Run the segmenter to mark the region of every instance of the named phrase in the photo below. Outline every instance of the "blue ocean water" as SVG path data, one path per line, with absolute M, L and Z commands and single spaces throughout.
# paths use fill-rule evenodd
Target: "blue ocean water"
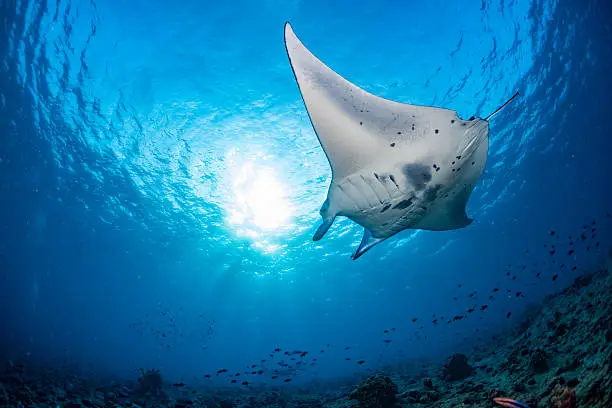
M 0 349 L 7 357 L 129 378 L 137 376 L 139 368 L 159 368 L 166 377 L 192 383 L 226 384 L 227 377 L 213 375 L 220 368 L 235 372 L 255 364 L 267 372 L 249 379 L 255 383 L 270 383 L 273 367 L 297 382 L 345 377 L 405 361 L 439 357 L 483 342 L 512 325 L 527 306 L 568 285 L 579 274 L 600 264 L 610 248 L 612 143 L 609 133 L 612 47 L 609 3 L 603 0 L 437 1 L 182 1 L 1 1 L 0 49 Z M 283 22 L 289 21 L 306 46 L 334 70 L 371 93 L 402 102 L 449 107 L 463 117 L 486 116 L 516 91 L 521 95 L 492 121 L 488 163 L 466 209 L 475 223 L 464 229 L 445 232 L 404 231 L 355 261 L 350 259 L 363 230 L 348 220 L 338 220 L 321 242 L 311 242 L 332 173 L 310 123 L 283 47 Z M 308 351 L 305 357 L 285 356 L 284 351 Z M 576 239 L 576 251 L 569 251 L 568 235 Z

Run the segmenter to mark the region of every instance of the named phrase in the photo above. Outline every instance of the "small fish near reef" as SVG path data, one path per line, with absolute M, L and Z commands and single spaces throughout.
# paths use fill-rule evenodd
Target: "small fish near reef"
M 494 402 L 499 405 L 506 408 L 530 408 L 529 406 L 521 402 L 508 398 L 498 397 L 493 399 Z

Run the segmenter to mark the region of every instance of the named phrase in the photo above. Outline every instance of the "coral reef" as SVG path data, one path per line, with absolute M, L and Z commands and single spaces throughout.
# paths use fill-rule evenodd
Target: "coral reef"
M 536 349 L 531 356 L 531 367 L 535 373 L 542 373 L 546 372 L 549 368 L 548 363 L 548 356 L 546 352 L 540 349 Z
M 285 388 L 260 386 L 240 389 L 187 386 L 181 383 L 166 386 L 159 370 L 141 370 L 138 381 L 108 383 L 53 369 L 42 370 L 10 362 L 0 372 L 0 407 L 60 406 L 67 408 L 85 407 L 96 408 L 159 408 L 163 407 L 182 408 L 401 408 L 453 408 L 458 407 L 491 408 L 494 397 L 509 397 L 523 402 L 532 408 L 612 408 L 612 277 L 605 269 L 594 274 L 578 278 L 573 285 L 527 310 L 515 327 L 488 343 L 463 354 L 454 354 L 444 361 L 428 361 L 411 370 L 409 364 L 379 370 L 359 383 L 340 383 L 333 392 L 328 385 L 290 385 Z
M 563 386 L 557 384 L 553 389 L 552 393 L 550 397 L 550 408 L 576 408 L 577 406 L 576 394 L 574 390 L 569 387 Z
M 141 375 L 138 380 L 139 386 L 138 392 L 147 395 L 160 396 L 163 391 L 163 380 L 160 371 L 156 369 L 151 369 L 147 371 L 141 368 Z
M 363 408 L 393 408 L 398 400 L 396 396 L 398 389 L 397 385 L 387 376 L 376 375 L 368 378 L 361 384 L 350 394 L 349 398 L 358 401 L 358 407 Z
M 444 367 L 443 376 L 445 380 L 450 381 L 456 381 L 464 379 L 472 375 L 473 371 L 472 366 L 468 362 L 468 358 L 463 354 L 456 353 L 452 356 L 449 361 Z

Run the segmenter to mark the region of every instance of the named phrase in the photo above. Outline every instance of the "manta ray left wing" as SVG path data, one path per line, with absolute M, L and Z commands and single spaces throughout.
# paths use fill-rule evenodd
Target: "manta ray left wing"
M 439 133 L 438 140 L 452 137 L 451 132 L 447 131 L 452 121 L 459 121 L 456 112 L 448 109 L 399 103 L 373 95 L 349 82 L 323 63 L 307 49 L 295 34 L 289 23 L 285 23 L 285 45 L 293 71 L 314 129 L 329 160 L 334 178 L 343 178 L 371 165 L 372 157 L 377 156 L 383 158 L 394 153 L 390 146 L 412 144 L 412 148 L 404 159 L 409 162 L 422 156 L 425 150 L 444 149 L 447 145 L 443 142 L 418 143 L 429 134 Z

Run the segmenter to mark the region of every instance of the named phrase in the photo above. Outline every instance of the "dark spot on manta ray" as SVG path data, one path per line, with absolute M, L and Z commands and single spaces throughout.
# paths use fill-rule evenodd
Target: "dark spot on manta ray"
M 391 206 L 391 204 L 387 204 L 381 209 L 381 213 L 387 211 Z
M 451 120 L 451 124 L 455 123 L 455 120 Z
M 398 131 L 397 134 L 400 135 L 401 135 L 401 131 Z
M 474 165 L 475 165 L 475 162 L 473 160 L 471 164 Z
M 389 175 L 389 177 L 391 180 L 395 185 L 399 190 L 399 186 L 396 181 L 394 176 L 393 175 Z
M 436 129 L 434 130 L 435 134 L 438 134 L 440 132 L 438 131 L 440 130 Z
M 457 158 L 455 159 L 460 160 L 461 159 L 461 155 L 459 155 L 455 157 Z
M 401 201 L 392 208 L 394 209 L 404 209 L 409 207 L 412 203 L 413 199 L 411 198 L 404 200 Z
M 430 169 L 426 166 L 421 164 L 405 164 L 402 170 L 404 174 L 408 180 L 413 186 L 415 190 L 420 191 L 424 189 L 426 185 L 426 183 L 430 181 L 432 177 Z
M 360 121 L 360 125 L 363 125 L 363 122 Z
M 451 161 L 453 162 L 450 164 L 454 165 L 455 163 L 455 161 Z
M 391 147 L 395 147 L 396 143 L 394 142 L 390 144 Z
M 423 197 L 426 202 L 431 202 L 435 200 L 437 196 L 438 192 L 442 187 L 442 186 L 443 185 L 439 184 L 434 185 L 436 186 L 428 187 L 424 193 Z

